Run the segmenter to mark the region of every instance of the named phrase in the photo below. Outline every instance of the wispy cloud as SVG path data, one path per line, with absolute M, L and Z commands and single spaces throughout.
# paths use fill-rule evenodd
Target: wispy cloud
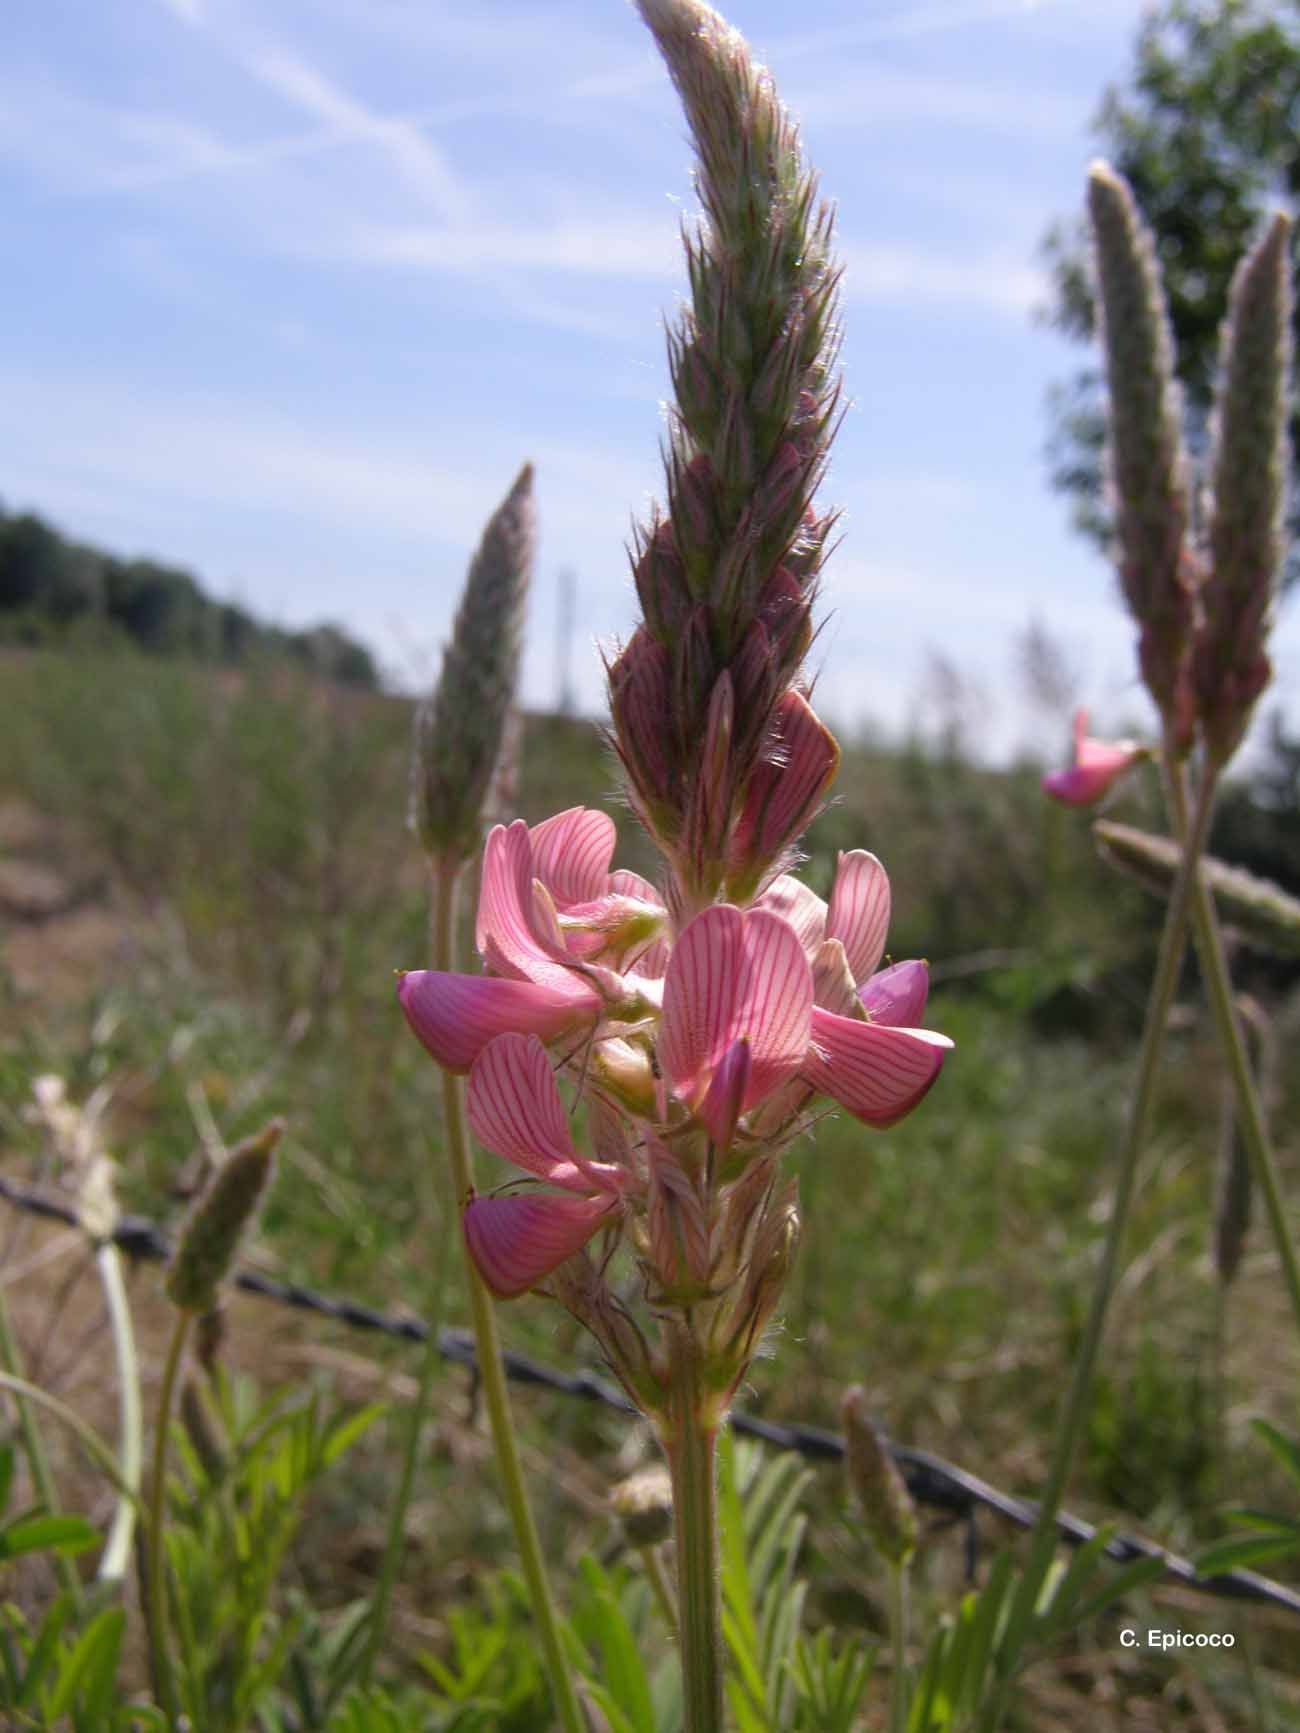
M 445 218 L 464 217 L 469 207 L 466 194 L 443 152 L 412 121 L 377 111 L 344 91 L 313 66 L 293 53 L 274 50 L 248 54 L 244 61 L 252 75 L 298 109 L 324 122 L 337 138 L 362 140 L 383 148 L 410 188 Z

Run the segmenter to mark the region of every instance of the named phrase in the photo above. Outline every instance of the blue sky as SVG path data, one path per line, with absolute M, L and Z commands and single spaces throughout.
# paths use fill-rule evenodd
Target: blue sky
M 0 498 L 50 515 L 72 535 L 190 565 L 215 589 L 289 625 L 334 617 L 366 639 L 405 683 L 429 675 L 481 523 L 526 456 L 536 461 L 543 536 L 524 689 L 532 703 L 554 697 L 557 572 L 574 567 L 580 592 L 573 675 L 584 708 L 601 705 L 597 643 L 629 627 L 634 609 L 623 544 L 656 488 L 666 380 L 662 323 L 683 287 L 677 225 L 693 209 L 684 126 L 668 81 L 632 8 L 621 0 L 112 0 L 17 0 L 6 8 L 6 52 L 0 74 L 0 182 L 11 261 L 0 282 Z M 1100 716 L 1141 716 L 1129 636 L 1106 566 L 1074 537 L 1044 475 L 1045 390 L 1081 357 L 1031 318 L 1044 293 L 1036 247 L 1049 220 L 1079 206 L 1099 92 L 1130 66 L 1138 0 L 815 0 L 736 0 L 728 15 L 771 66 L 840 216 L 848 413 L 824 497 L 844 506 L 844 541 L 828 568 L 819 693 L 833 719 L 899 726 L 925 692 L 931 650 L 972 675 L 988 704 L 971 719 L 995 751 L 1024 736 L 1010 641 L 1034 617 L 1060 635 Z M 1300 672 L 1300 634 L 1282 631 L 1283 666 Z

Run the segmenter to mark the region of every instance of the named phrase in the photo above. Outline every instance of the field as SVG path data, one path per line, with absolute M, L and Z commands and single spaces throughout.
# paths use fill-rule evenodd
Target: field
M 405 826 L 409 708 L 406 701 L 332 687 L 275 666 L 221 678 L 127 654 L 100 657 L 11 653 L 0 665 L 0 1155 L 4 1176 L 57 1195 L 64 1180 L 31 1105 L 38 1076 L 59 1075 L 72 1102 L 96 1102 L 124 1208 L 175 1225 L 208 1144 L 233 1142 L 276 1114 L 288 1122 L 277 1181 L 248 1262 L 263 1271 L 396 1313 L 421 1309 L 439 1234 L 417 1202 L 440 1142 L 438 1076 L 397 1014 L 393 972 L 425 961 L 427 901 L 421 858 Z M 797 1153 L 803 1234 L 797 1271 L 743 1404 L 766 1417 L 834 1427 L 843 1387 L 861 1382 L 893 1439 L 940 1454 L 1011 1493 L 1034 1495 L 1089 1291 L 1158 924 L 1159 907 L 1096 860 L 1084 818 L 1042 800 L 1035 766 L 980 770 L 952 742 L 848 749 L 833 805 L 811 829 L 806 876 L 825 893 L 839 848 L 871 847 L 889 867 L 896 897 L 891 952 L 930 958 L 936 984 L 929 1021 L 958 1045 L 925 1109 L 885 1136 L 832 1115 Z M 1189 963 L 1090 1428 L 1068 1504 L 1190 1554 L 1224 1531 L 1221 1508 L 1249 1486 L 1251 1504 L 1286 1509 L 1287 1485 L 1249 1427 L 1256 1416 L 1294 1430 L 1298 1358 L 1264 1225 L 1253 1227 L 1238 1277 L 1225 1291 L 1210 1256 L 1223 1083 Z M 1157 1587 L 1058 1646 L 1028 1673 L 1018 1714 L 1032 1727 L 1300 1726 L 1295 1616 Z M 310 1607 L 295 1640 L 308 1645 L 372 1588 L 417 1356 L 411 1347 L 243 1296 L 231 1302 L 224 1364 L 258 1392 L 319 1390 L 326 1405 L 392 1404 L 310 1492 L 274 1605 Z M 435 1396 L 382 1679 L 427 1701 L 428 1726 L 457 1725 L 421 1655 L 449 1664 L 466 1618 L 505 1625 L 500 1574 L 513 1556 L 470 1383 L 449 1368 Z M 112 1436 L 115 1411 L 99 1286 L 83 1239 L 0 1208 L 0 1277 L 29 1372 Z M 515 1399 L 548 1557 L 566 1601 L 583 1553 L 617 1555 L 609 1488 L 655 1455 L 649 1436 L 624 1416 L 537 1389 Z M 882 1581 L 834 1470 L 819 1466 L 803 1498 L 809 1629 L 880 1633 Z M 540 714 L 526 719 L 514 811 L 534 820 L 569 804 L 603 805 L 620 821 L 620 864 L 650 868 L 594 725 Z M 502 1310 L 507 1344 L 566 1370 L 600 1366 L 593 1345 L 552 1308 L 528 1298 Z M 966 1535 L 928 1527 L 918 1576 L 928 1617 L 954 1608 L 965 1586 Z M 1120 1623 L 1237 1631 L 1238 1649 L 1155 1659 L 1119 1646 Z M 65 1505 L 106 1522 L 112 1497 L 54 1429 L 48 1439 Z M 130 1276 L 150 1408 L 165 1311 L 156 1268 Z M 1300 1074 L 1282 1064 L 1273 1108 L 1285 1184 L 1300 1188 Z M 1284 1055 L 1300 1033 L 1295 988 L 1240 953 Z M 48 1562 L 19 1566 L 7 1592 L 34 1617 L 54 1588 Z M 974 1567 L 981 1578 L 1011 1530 L 983 1516 Z M 540 1728 L 523 1693 L 515 1717 L 481 1724 Z M 1230 805 L 1238 833 L 1257 810 L 1243 792 Z M 1116 815 L 1154 822 L 1135 794 Z M 128 1647 L 127 1682 L 140 1683 L 141 1650 Z

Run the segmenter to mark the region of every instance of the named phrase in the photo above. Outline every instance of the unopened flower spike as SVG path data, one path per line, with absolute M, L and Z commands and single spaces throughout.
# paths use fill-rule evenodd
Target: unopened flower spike
M 1088 719 L 1086 710 L 1081 709 L 1076 712 L 1073 725 L 1074 739 L 1073 762 L 1068 769 L 1043 775 L 1042 782 L 1044 791 L 1065 804 L 1083 806 L 1095 805 L 1136 765 L 1151 756 L 1148 748 L 1135 741 L 1105 742 L 1092 737 L 1087 733 Z
M 1095 163 L 1089 173 L 1088 194 L 1108 395 L 1107 456 L 1121 587 L 1138 628 L 1141 673 L 1162 718 L 1168 739 L 1182 752 L 1191 747 L 1193 719 L 1188 666 L 1195 605 L 1196 568 L 1188 542 L 1189 492 L 1181 429 L 1181 398 L 1175 382 L 1173 344 L 1154 246 L 1126 182 L 1105 163 Z
M 796 128 L 738 34 L 701 0 L 638 0 L 683 101 L 698 151 L 696 187 L 703 213 L 700 230 L 686 236 L 690 302 L 668 340 L 675 397 L 666 462 L 667 508 L 639 533 L 632 565 L 645 620 L 609 668 L 614 743 L 626 769 L 636 810 L 672 862 L 684 913 L 706 906 L 721 892 L 746 902 L 834 775 L 836 750 L 791 752 L 782 740 L 791 723 L 779 710 L 809 646 L 811 605 L 833 514 L 819 515 L 812 502 L 836 423 L 837 269 L 830 255 L 832 219 L 801 156 Z M 784 774 L 799 785 L 788 794 L 773 787 Z
M 1224 333 L 1220 385 L 1216 402 L 1209 570 L 1201 591 L 1202 613 L 1193 657 L 1196 701 L 1210 759 L 1217 766 L 1227 762 L 1244 735 L 1257 700 L 1272 676 L 1267 647 L 1284 551 L 1284 508 L 1288 466 L 1287 413 L 1291 355 L 1292 298 L 1289 219 L 1280 212 L 1235 274 Z
M 272 1178 L 275 1150 L 283 1134 L 283 1121 L 272 1120 L 256 1134 L 237 1145 L 223 1162 L 192 1209 L 170 1261 L 165 1284 L 168 1297 L 181 1311 L 201 1315 L 215 1308 L 219 1285 L 232 1268 L 242 1237 L 253 1222 Z
M 486 809 L 513 739 L 512 714 L 517 686 L 526 600 L 535 556 L 536 534 L 532 465 L 526 464 L 486 526 L 472 562 L 435 691 L 417 708 L 412 768 L 411 823 L 430 857 L 457 864 L 469 859 L 479 847 Z

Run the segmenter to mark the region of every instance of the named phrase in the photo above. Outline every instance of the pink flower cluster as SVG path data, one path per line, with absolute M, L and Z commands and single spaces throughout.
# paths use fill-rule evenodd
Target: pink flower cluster
M 928 994 L 928 966 L 915 960 L 880 970 L 890 913 L 889 879 L 877 858 L 863 851 L 842 854 L 829 906 L 789 874 L 777 877 L 749 908 L 713 904 L 686 921 L 679 933 L 655 888 L 635 873 L 611 870 L 615 825 L 598 811 L 575 807 L 531 828 L 522 821 L 493 829 L 486 844 L 475 940 L 486 971 L 476 976 L 413 970 L 400 978 L 399 999 L 413 1031 L 439 1064 L 467 1075 L 468 1113 L 480 1142 L 543 1186 L 471 1199 L 464 1213 L 465 1241 L 489 1288 L 504 1298 L 534 1288 L 604 1228 L 621 1223 L 639 1248 L 653 1246 L 656 1197 L 685 1195 L 707 1173 L 710 1190 L 789 1142 L 818 1096 L 828 1096 L 868 1126 L 888 1127 L 916 1107 L 936 1078 L 951 1041 L 918 1026 Z M 565 1075 L 586 1104 L 591 1158 L 577 1147 L 556 1076 Z M 703 1243 L 686 1259 L 696 1279 L 707 1285 L 716 1248 Z M 707 1210 L 673 1218 L 703 1223 L 709 1237 Z

